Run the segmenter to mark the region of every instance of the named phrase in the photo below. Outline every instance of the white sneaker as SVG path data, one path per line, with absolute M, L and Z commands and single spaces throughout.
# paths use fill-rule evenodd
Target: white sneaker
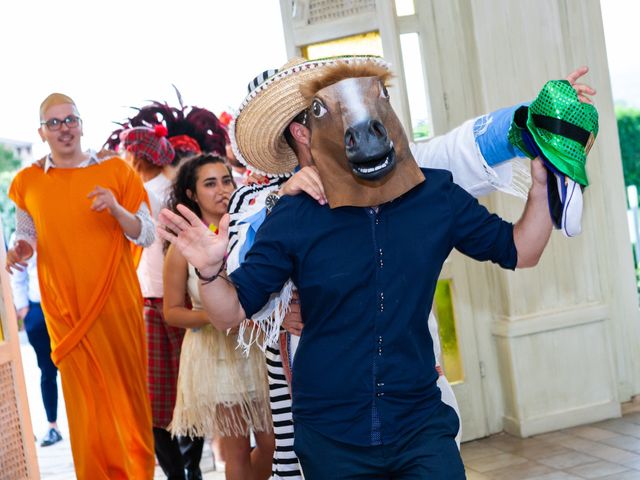
M 563 204 L 562 221 L 561 227 L 564 234 L 568 237 L 573 237 L 581 234 L 581 222 L 583 207 L 583 198 L 581 185 L 565 176 L 565 186 L 562 204 Z

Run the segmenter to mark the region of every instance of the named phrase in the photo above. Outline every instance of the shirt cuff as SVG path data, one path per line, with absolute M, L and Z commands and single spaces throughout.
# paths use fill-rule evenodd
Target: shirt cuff
M 138 210 L 134 215 L 141 221 L 141 228 L 140 233 L 137 238 L 133 238 L 126 234 L 125 235 L 126 238 L 135 244 L 142 247 L 149 247 L 155 239 L 155 226 L 151 217 L 147 204 L 143 202 Z
M 21 309 L 29 306 L 29 302 L 28 298 L 18 298 L 18 297 L 14 295 L 14 305 L 16 310 L 20 310 Z
M 31 216 L 25 211 L 16 206 L 16 229 L 14 242 L 20 240 L 27 241 L 35 251 L 37 242 L 37 235 L 34 222 Z

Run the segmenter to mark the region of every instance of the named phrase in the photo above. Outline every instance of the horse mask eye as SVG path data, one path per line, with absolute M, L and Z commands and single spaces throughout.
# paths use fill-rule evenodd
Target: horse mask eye
M 311 131 L 311 152 L 321 177 L 331 208 L 342 206 L 373 206 L 388 202 L 407 192 L 425 179 L 413 158 L 402 126 L 391 106 L 386 89 L 378 77 L 358 77 L 342 80 L 318 91 L 311 105 L 310 127 Z
M 324 106 L 320 100 L 316 99 L 314 99 L 312 103 L 311 108 L 312 113 L 316 118 L 320 118 L 324 116 L 327 111 L 326 107 Z

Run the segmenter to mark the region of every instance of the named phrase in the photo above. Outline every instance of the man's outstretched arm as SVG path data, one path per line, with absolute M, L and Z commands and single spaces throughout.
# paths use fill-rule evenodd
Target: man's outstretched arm
M 454 182 L 476 197 L 482 196 L 498 190 L 525 198 L 526 192 L 520 185 L 525 179 L 519 177 L 526 172 L 518 168 L 514 171 L 515 165 L 513 161 L 514 157 L 525 157 L 523 153 L 508 142 L 508 131 L 515 111 L 521 104 L 501 109 L 465 122 L 460 126 L 443 135 L 438 136 L 428 141 L 412 145 L 412 151 L 417 162 L 422 167 L 445 169 L 453 173 Z M 566 76 L 566 80 L 572 85 L 582 102 L 592 103 L 591 97 L 597 93 L 589 84 L 579 83 L 588 72 L 588 67 L 584 66 L 578 68 Z
M 212 324 L 219 330 L 225 330 L 239 325 L 246 317 L 244 310 L 239 301 L 235 286 L 227 280 L 224 270 L 224 264 L 228 241 L 229 216 L 225 214 L 220 223 L 218 236 L 211 232 L 194 213 L 182 205 L 178 205 L 178 209 L 183 217 L 165 209 L 160 212 L 157 232 L 160 237 L 174 244 L 191 265 L 195 267 L 204 280 L 200 280 L 200 300 Z
M 537 264 L 548 242 L 552 229 L 552 223 L 549 211 L 547 196 L 547 171 L 540 159 L 536 158 L 531 163 L 532 184 L 522 216 L 514 226 L 513 231 L 514 241 L 518 255 L 517 268 L 533 267 Z

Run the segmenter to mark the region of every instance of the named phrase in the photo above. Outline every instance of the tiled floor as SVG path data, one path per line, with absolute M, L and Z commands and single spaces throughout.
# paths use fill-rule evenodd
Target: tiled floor
M 59 384 L 59 395 L 58 424 L 63 436 L 63 441 L 51 446 L 43 448 L 36 443 L 37 456 L 42 480 L 75 480 L 75 476 L 70 444 L 68 440 L 68 426 L 63 396 Z M 27 381 L 27 392 L 30 408 L 32 422 L 37 436 L 43 435 L 46 430 L 46 418 L 40 394 L 39 381 Z M 35 353 L 29 344 L 25 332 L 20 332 L 20 340 L 23 366 L 26 379 L 39 379 L 39 374 Z M 224 480 L 224 474 L 220 472 L 215 472 L 213 468 L 213 458 L 210 449 L 205 445 L 201 466 L 205 480 Z M 154 478 L 158 480 L 166 478 L 159 467 L 156 467 L 156 474 Z M 1 472 L 0 478 L 4 478 Z
M 609 420 L 593 424 L 541 435 L 526 439 L 519 439 L 503 433 L 484 439 L 463 444 L 462 453 L 469 480 L 571 480 L 575 479 L 640 480 L 640 412 L 627 413 L 622 418 Z
M 466 467 L 468 480 L 573 480 L 577 479 L 640 480 L 640 405 L 621 418 L 546 434 L 527 439 L 519 439 L 503 433 L 462 445 L 462 454 Z M 44 448 L 38 447 L 37 451 L 42 480 L 75 480 L 69 441 L 66 417 L 62 395 L 60 395 L 59 424 L 65 440 L 58 444 Z M 33 424 L 37 433 L 44 433 L 46 422 L 40 397 L 39 382 L 27 381 L 27 387 Z M 21 333 L 22 358 L 27 380 L 37 378 L 39 374 L 34 353 Z M 201 463 L 205 480 L 223 480 L 224 474 L 213 471 L 213 462 L 210 450 L 206 446 Z M 158 467 L 154 479 L 165 478 Z

